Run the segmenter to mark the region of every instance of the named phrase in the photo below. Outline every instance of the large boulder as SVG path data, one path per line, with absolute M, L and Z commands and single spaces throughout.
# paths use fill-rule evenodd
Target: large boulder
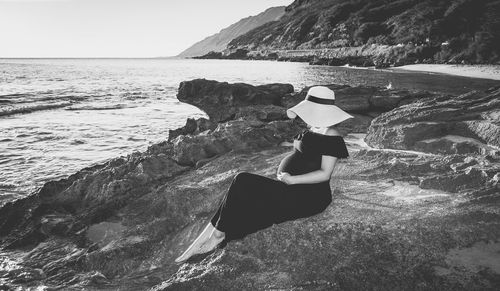
M 495 152 L 495 147 L 500 147 L 500 87 L 483 92 L 472 92 L 455 97 L 444 95 L 419 99 L 410 104 L 404 105 L 383 114 L 374 119 L 366 137 L 367 143 L 373 147 L 384 148 L 421 150 L 433 153 L 482 153 Z
M 295 92 L 292 84 L 272 84 L 257 86 L 241 83 L 230 84 L 226 82 L 220 82 L 211 80 L 199 79 L 182 82 L 179 87 L 177 98 L 181 101 L 195 106 L 206 112 L 212 122 L 221 122 L 233 119 L 241 107 L 256 105 L 280 105 L 280 101 L 284 94 Z

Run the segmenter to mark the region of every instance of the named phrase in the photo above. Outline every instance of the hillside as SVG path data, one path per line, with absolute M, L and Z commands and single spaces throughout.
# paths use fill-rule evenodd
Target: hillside
M 252 16 L 245 18 L 230 26 L 221 30 L 221 31 L 198 42 L 179 54 L 178 57 L 190 57 L 203 55 L 211 51 L 214 51 L 218 52 L 224 50 L 230 41 L 239 36 L 257 27 L 272 21 L 278 20 L 285 12 L 285 6 L 281 6 L 279 7 L 273 7 L 255 16 Z
M 280 20 L 252 30 L 231 41 L 225 54 L 247 51 L 250 58 L 279 58 L 304 57 L 306 61 L 312 56 L 316 58 L 337 59 L 358 56 L 367 57 L 373 63 L 407 64 L 418 63 L 498 63 L 500 59 L 500 1 L 496 0 L 376 0 L 372 1 L 354 0 L 297 0 L 286 8 L 286 13 Z

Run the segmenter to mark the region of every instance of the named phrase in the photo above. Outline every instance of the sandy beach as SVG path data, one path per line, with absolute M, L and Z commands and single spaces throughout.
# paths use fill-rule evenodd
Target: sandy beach
M 466 77 L 479 78 L 489 79 L 496 80 L 500 80 L 500 65 L 460 65 L 438 64 L 416 64 L 414 65 L 409 65 L 398 67 L 392 68 L 395 70 L 402 70 L 417 71 L 439 73 L 462 76 Z

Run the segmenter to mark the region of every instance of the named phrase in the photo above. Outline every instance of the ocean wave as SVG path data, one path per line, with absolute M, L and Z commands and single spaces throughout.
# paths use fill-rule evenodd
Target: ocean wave
M 142 99 L 146 99 L 150 97 L 149 95 L 143 92 L 127 92 L 120 94 L 120 96 L 122 99 L 131 100 Z
M 96 99 L 111 96 L 111 94 L 91 94 L 75 92 L 65 92 L 67 91 L 55 92 L 51 90 L 47 91 L 43 91 L 31 93 L 22 93 L 4 94 L 0 94 L 0 104 L 17 104 L 39 102 L 48 102 L 53 101 L 57 102 L 70 101 L 82 101 Z
M 0 189 L 14 189 L 18 186 L 17 185 L 10 183 L 8 183 L 0 182 Z
M 22 114 L 31 113 L 37 111 L 47 110 L 61 108 L 69 106 L 73 103 L 69 102 L 58 102 L 60 103 L 42 104 L 32 105 L 16 107 L 2 108 L 0 108 L 0 116 L 8 116 L 16 114 Z
M 58 96 L 53 93 L 41 92 L 34 93 L 19 93 L 0 95 L 0 103 L 18 104 L 29 103 L 39 102 L 46 101 L 67 101 L 70 99 L 65 96 Z
M 0 95 L 1 98 L 19 98 L 32 97 L 36 95 L 29 93 L 14 93 L 12 94 L 6 94 Z
M 64 109 L 73 111 L 82 110 L 112 110 L 136 107 L 125 104 L 107 104 L 105 105 L 88 105 L 72 106 Z

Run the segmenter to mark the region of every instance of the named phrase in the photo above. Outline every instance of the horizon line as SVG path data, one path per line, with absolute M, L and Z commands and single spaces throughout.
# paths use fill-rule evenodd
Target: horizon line
M 151 59 L 172 58 L 184 58 L 186 57 L 172 56 L 168 56 L 148 57 L 4 57 L 0 56 L 0 59 Z

